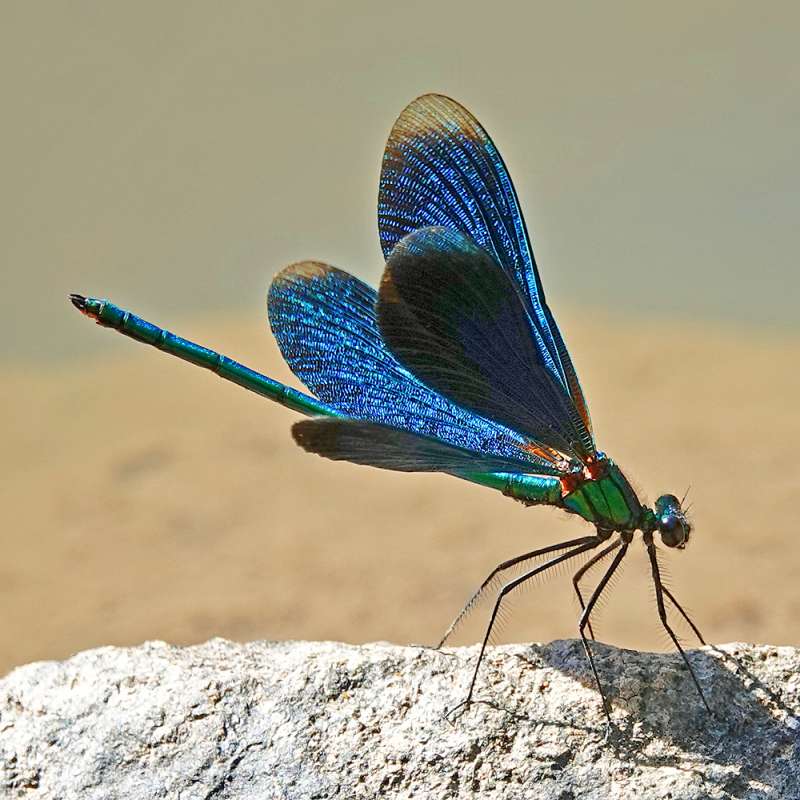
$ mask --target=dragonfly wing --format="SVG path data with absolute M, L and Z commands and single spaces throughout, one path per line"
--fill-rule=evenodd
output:
M 416 99 L 402 112 L 391 131 L 383 158 L 378 201 L 378 224 L 381 243 L 386 259 L 403 236 L 423 227 L 440 226 L 465 233 L 480 247 L 492 255 L 520 291 L 523 303 L 537 332 L 542 361 L 558 378 L 571 398 L 583 448 L 586 452 L 594 452 L 591 424 L 587 406 L 573 365 L 554 318 L 548 307 L 516 193 L 505 165 L 495 145 L 477 120 L 457 102 L 441 95 L 429 94 Z
M 445 472 L 452 473 L 481 472 L 532 472 L 533 465 L 521 456 L 515 460 L 480 453 L 448 444 L 441 440 L 370 422 L 331 418 L 313 418 L 295 423 L 291 429 L 295 441 L 306 450 L 333 460 L 342 460 L 384 469 L 408 472 Z
M 392 427 L 432 438 L 475 453 L 523 461 L 531 465 L 531 472 L 548 475 L 560 474 L 566 467 L 563 456 L 545 448 L 535 449 L 524 435 L 458 406 L 423 384 L 406 370 L 387 349 L 379 330 L 376 317 L 377 294 L 372 288 L 342 270 L 317 262 L 302 262 L 286 268 L 275 277 L 269 291 L 268 306 L 271 327 L 285 359 L 297 377 L 321 400 L 349 417 Z
M 543 357 L 540 337 L 508 275 L 498 268 L 495 259 L 466 236 L 449 228 L 424 228 L 407 236 L 394 248 L 388 260 L 380 290 L 378 308 L 379 328 L 388 348 L 401 363 L 421 381 L 454 402 L 483 417 L 491 418 L 539 443 L 581 459 L 588 456 L 573 415 L 571 398 Z

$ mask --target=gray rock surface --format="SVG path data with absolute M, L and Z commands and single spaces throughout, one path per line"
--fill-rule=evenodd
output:
M 615 730 L 607 740 L 603 714 L 579 642 L 503 646 L 490 651 L 479 681 L 476 704 L 451 722 L 442 716 L 464 697 L 477 648 L 434 651 L 380 644 L 364 646 L 309 642 L 240 644 L 215 640 L 184 649 L 157 642 L 130 649 L 108 647 L 81 653 L 66 661 L 37 663 L 18 668 L 0 682 L 0 796 L 11 798 L 183 798 L 480 798 L 577 800 L 607 798 L 779 798 L 800 799 L 800 649 L 736 644 L 694 651 L 689 655 L 716 713 L 705 711 L 678 656 L 644 654 L 597 645 L 598 663 L 614 707 Z

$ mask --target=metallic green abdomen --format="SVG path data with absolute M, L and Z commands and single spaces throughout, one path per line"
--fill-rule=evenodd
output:
M 631 530 L 637 527 L 641 517 L 642 507 L 634 491 L 618 467 L 609 460 L 606 475 L 600 479 L 583 482 L 575 491 L 563 497 L 563 504 L 566 509 L 603 528 L 618 530 Z

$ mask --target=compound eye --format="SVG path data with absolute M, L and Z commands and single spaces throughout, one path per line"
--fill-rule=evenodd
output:
M 686 542 L 686 532 L 681 520 L 675 515 L 669 514 L 661 517 L 659 523 L 659 530 L 663 543 L 669 547 L 680 547 Z

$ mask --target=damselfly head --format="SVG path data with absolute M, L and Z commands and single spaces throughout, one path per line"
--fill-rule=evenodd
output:
M 657 522 L 657 529 L 664 544 L 668 547 L 682 549 L 686 546 L 691 532 L 691 526 L 681 505 L 681 501 L 674 495 L 668 494 L 657 498 L 655 505 L 655 514 Z

